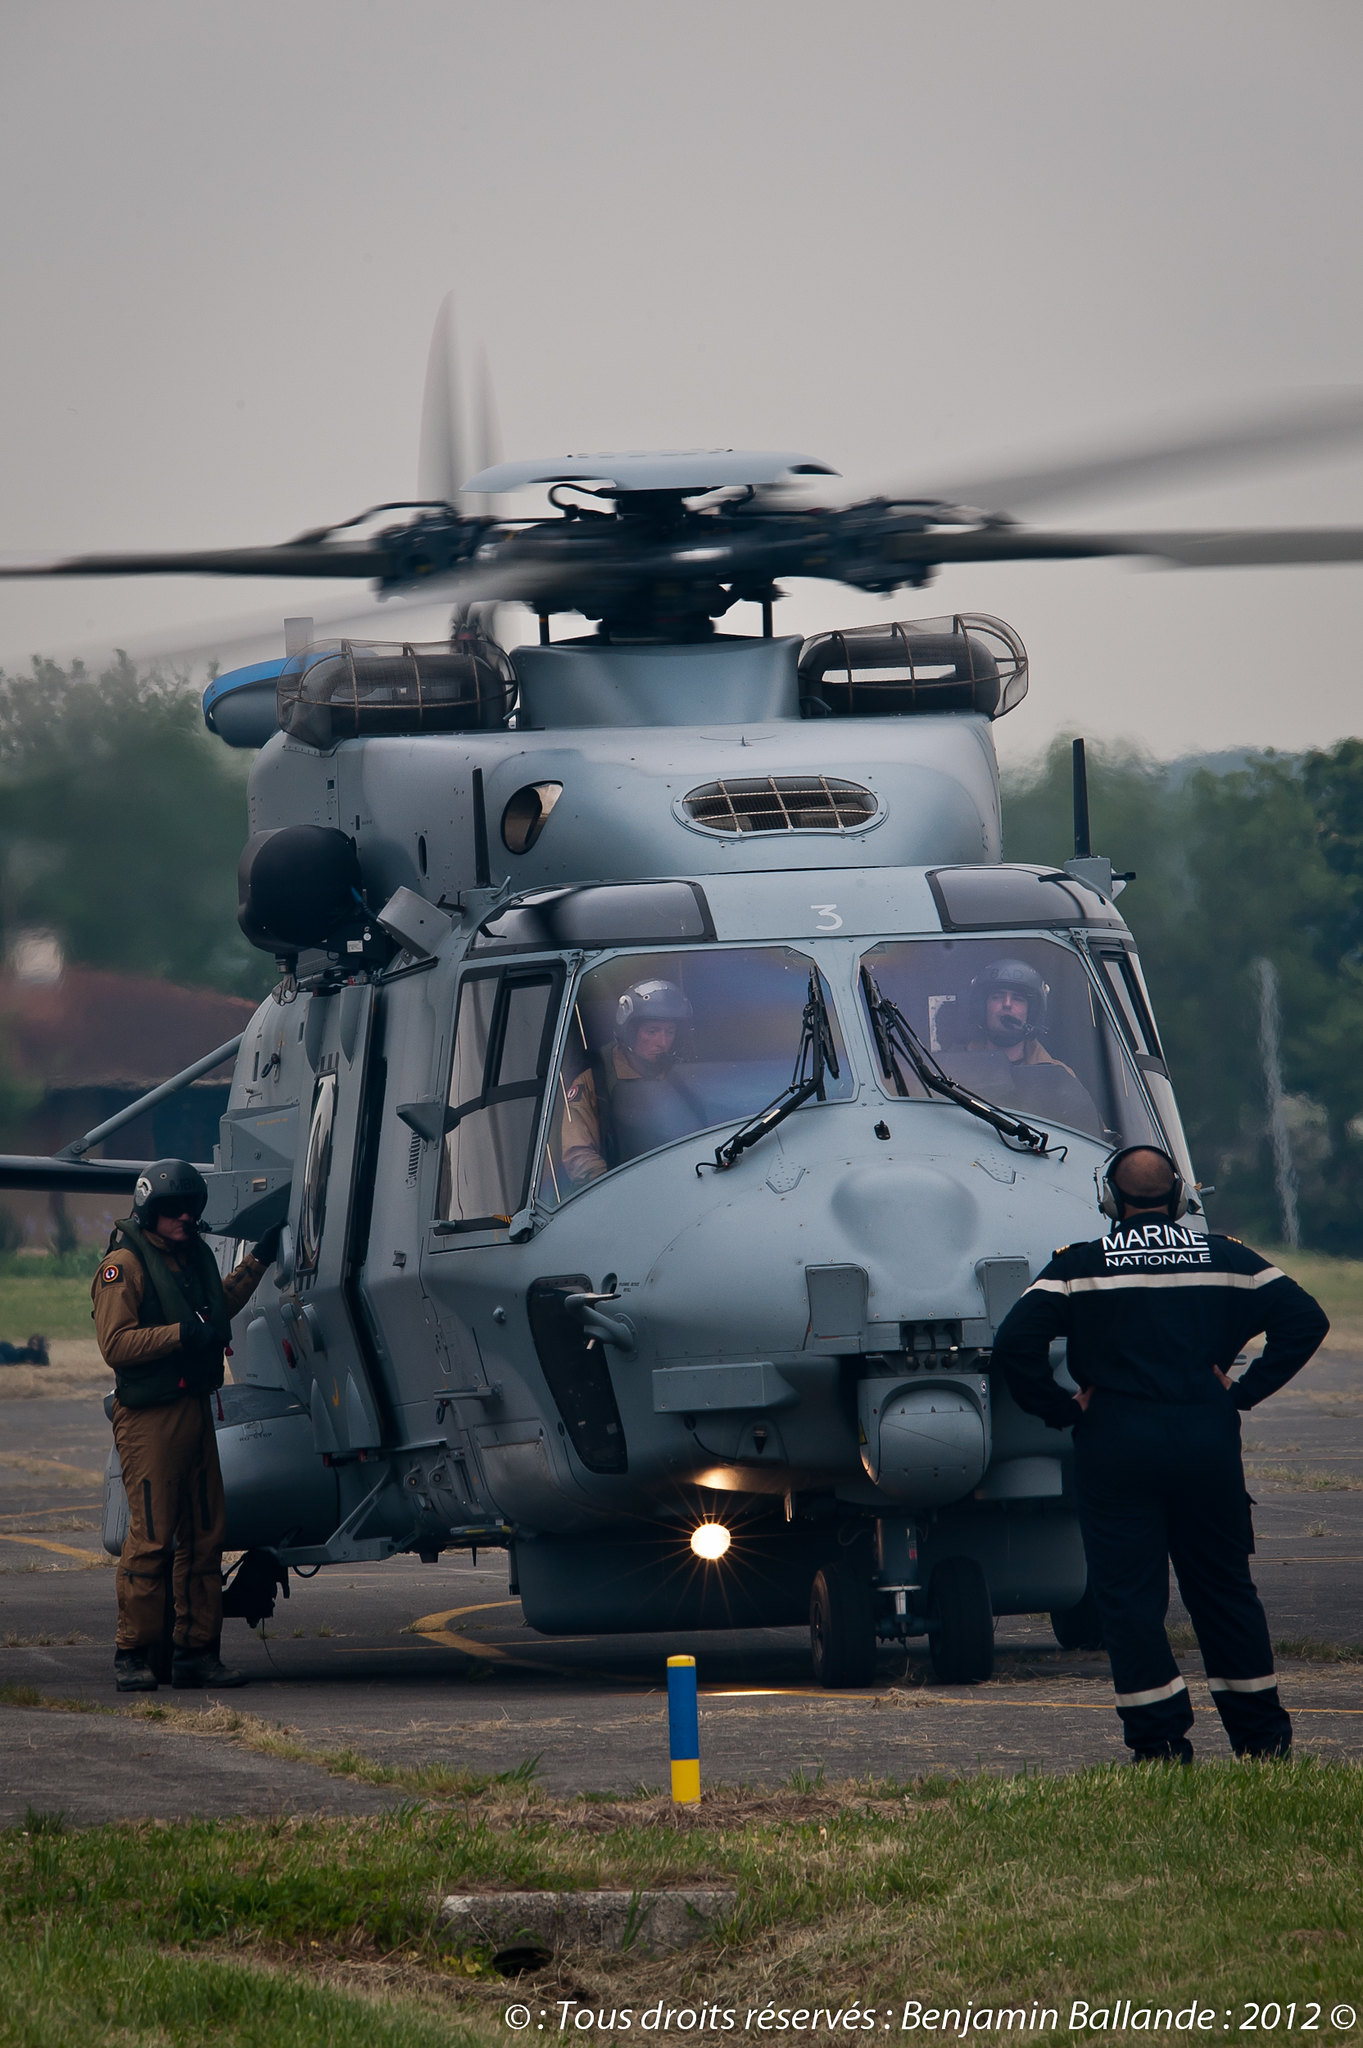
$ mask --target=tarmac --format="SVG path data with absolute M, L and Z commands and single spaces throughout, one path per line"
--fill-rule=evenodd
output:
M 223 1652 L 251 1685 L 219 1695 L 163 1689 L 146 1703 L 116 1694 L 112 1683 L 113 1565 L 99 1543 L 99 1504 L 109 1433 L 99 1400 L 105 1383 L 95 1357 L 88 1372 L 68 1363 L 47 1388 L 41 1370 L 0 1368 L 0 1826 L 22 1822 L 27 1811 L 62 1812 L 69 1823 L 296 1812 L 374 1813 L 413 1797 L 411 1786 L 371 1785 L 315 1759 L 346 1750 L 383 1765 L 529 1777 L 558 1795 L 656 1790 L 667 1786 L 666 1656 L 694 1653 L 700 1674 L 702 1778 L 757 1787 L 851 1780 L 904 1781 L 929 1773 L 1052 1771 L 1125 1760 L 1104 1657 L 1060 1651 L 1044 1616 L 999 1619 L 995 1678 L 977 1688 L 933 1683 L 924 1645 L 882 1650 L 876 1685 L 862 1692 L 824 1693 L 812 1684 L 806 1632 L 792 1629 L 668 1636 L 547 1638 L 530 1631 L 508 1589 L 504 1554 L 331 1568 L 292 1587 L 263 1636 L 229 1622 Z M 1331 1347 L 1245 1423 L 1247 1467 L 1256 1505 L 1256 1576 L 1279 1651 L 1283 1698 L 1294 1715 L 1299 1754 L 1363 1761 L 1363 1351 Z M 1170 1625 L 1193 1696 L 1199 1757 L 1229 1756 L 1177 1598 Z M 258 1746 L 278 1729 L 288 1730 L 288 1757 Z

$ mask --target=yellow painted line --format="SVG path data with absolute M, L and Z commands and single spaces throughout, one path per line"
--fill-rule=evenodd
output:
M 102 1549 L 98 1551 L 90 1548 L 81 1549 L 46 1539 L 12 1532 L 0 1531 L 0 1540 L 8 1541 L 30 1547 L 39 1547 L 88 1561 L 96 1560 L 107 1554 Z
M 411 1632 L 420 1635 L 428 1643 L 457 1650 L 480 1659 L 508 1662 L 525 1662 L 498 1647 L 452 1631 L 448 1625 L 467 1616 L 496 1609 L 520 1606 L 519 1599 L 509 1599 L 479 1603 L 449 1610 L 418 1619 L 411 1624 Z
M 425 1645 L 416 1643 L 406 1644 L 384 1640 L 370 1644 L 338 1648 L 334 1654 L 386 1654 L 390 1652 L 415 1652 Z M 292 1640 L 288 1638 L 272 1638 L 276 1640 Z
M 95 1512 L 102 1503 L 94 1502 L 87 1503 L 63 1503 L 58 1507 L 47 1509 L 31 1507 L 23 1511 L 8 1512 L 0 1515 L 0 1522 L 24 1522 L 27 1526 L 27 1518 L 45 1513 L 70 1514 L 80 1512 Z
M 104 1474 L 55 1460 L 27 1454 L 0 1454 L 0 1464 L 15 1470 L 26 1472 L 29 1476 L 42 1477 L 49 1473 L 65 1476 L 84 1485 L 102 1486 Z
M 535 1671 L 552 1672 L 576 1678 L 615 1681 L 614 1674 L 594 1673 L 587 1668 L 557 1663 L 549 1656 L 527 1655 L 470 1635 L 464 1635 L 451 1630 L 448 1624 L 468 1616 L 496 1609 L 521 1606 L 519 1599 L 506 1599 L 461 1607 L 421 1618 L 410 1625 L 412 1631 L 431 1644 L 457 1650 L 466 1655 L 486 1661 L 494 1661 Z M 545 1648 L 552 1648 L 559 1642 L 592 1641 L 591 1637 L 555 1640 Z
M 832 1705 L 902 1699 L 921 1706 L 948 1706 L 967 1705 L 979 1708 L 1095 1711 L 1106 1713 L 1116 1712 L 1112 1701 L 1022 1700 L 996 1695 L 984 1697 L 960 1690 L 945 1694 L 922 1692 L 903 1692 L 890 1688 L 868 1691 L 832 1691 L 818 1687 L 791 1687 L 738 1689 L 699 1687 L 699 1698 L 707 1700 L 762 1698 L 810 1698 Z M 457 1608 L 421 1618 L 409 1626 L 430 1644 L 456 1649 L 469 1656 L 511 1664 L 531 1670 L 556 1671 L 582 1680 L 603 1676 L 585 1667 L 556 1665 L 547 1658 L 517 1653 L 449 1629 L 448 1624 L 470 1615 L 521 1604 L 511 1599 Z M 1363 1709 L 1291 1706 L 1291 1713 L 1363 1716 Z M 616 1682 L 638 1684 L 621 1676 Z M 593 1638 L 562 1639 L 587 1642 Z M 648 1687 L 644 1697 L 658 1688 Z

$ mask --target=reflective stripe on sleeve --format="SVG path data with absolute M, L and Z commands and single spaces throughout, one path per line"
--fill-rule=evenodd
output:
M 1185 1679 L 1180 1675 L 1166 1685 L 1143 1691 L 1125 1694 L 1115 1693 L 1115 1702 L 1118 1709 L 1145 1706 L 1171 1699 L 1187 1691 Z
M 1253 1693 L 1275 1688 L 1277 1684 L 1276 1673 L 1272 1672 L 1264 1676 L 1249 1678 L 1232 1679 L 1207 1676 L 1206 1683 L 1211 1692 L 1226 1691 L 1241 1693 Z
M 1284 1277 L 1279 1269 L 1269 1267 L 1260 1273 L 1251 1275 L 1205 1270 L 1189 1271 L 1134 1271 L 1098 1276 L 1083 1276 L 1071 1280 L 1039 1279 L 1025 1292 L 1044 1291 L 1069 1295 L 1080 1293 L 1120 1290 L 1136 1288 L 1155 1289 L 1208 1287 L 1252 1291 Z

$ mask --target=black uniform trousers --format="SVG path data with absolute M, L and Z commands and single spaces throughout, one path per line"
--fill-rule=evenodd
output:
M 1164 1403 L 1098 1389 L 1074 1434 L 1078 1509 L 1090 1580 L 1103 1626 L 1126 1743 L 1140 1756 L 1187 1756 L 1194 1711 L 1165 1632 L 1171 1561 L 1201 1652 L 1208 1685 L 1232 1746 L 1238 1755 L 1282 1755 L 1291 1747 L 1291 1721 L 1279 1701 L 1267 1622 L 1248 1567 L 1254 1533 L 1240 1454 L 1239 1412 L 1228 1396 L 1199 1404 Z

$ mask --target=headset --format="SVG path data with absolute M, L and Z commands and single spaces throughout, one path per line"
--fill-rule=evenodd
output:
M 1114 1174 L 1124 1160 L 1136 1151 L 1153 1152 L 1167 1162 L 1173 1181 L 1166 1200 L 1165 1213 L 1171 1221 L 1180 1220 L 1188 1209 L 1188 1190 L 1174 1160 L 1161 1148 L 1147 1144 L 1126 1146 L 1115 1152 L 1101 1169 L 1095 1169 L 1095 1182 L 1098 1192 L 1098 1205 L 1102 1214 L 1114 1220 L 1122 1220 L 1122 1204 L 1131 1200 L 1114 1185 Z

